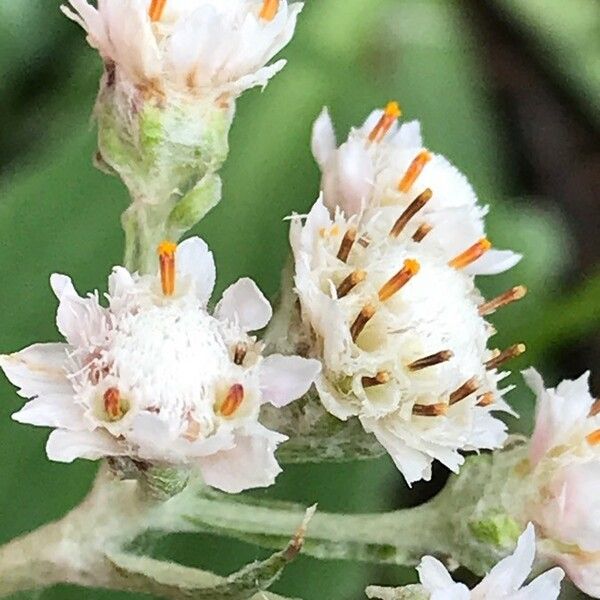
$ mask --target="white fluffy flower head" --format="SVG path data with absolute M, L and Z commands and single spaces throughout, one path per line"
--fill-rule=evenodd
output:
M 524 373 L 526 380 L 537 396 L 537 410 L 535 427 L 529 450 L 528 468 L 522 491 L 525 497 L 521 503 L 523 520 L 529 519 L 536 523 L 542 535 L 541 549 L 546 556 L 560 564 L 578 587 L 593 597 L 600 597 L 600 405 L 589 392 L 588 373 L 574 381 L 564 381 L 555 388 L 546 389 L 540 375 L 532 368 Z
M 445 567 L 434 557 L 424 557 L 418 569 L 421 583 L 430 595 L 430 600 L 556 600 L 560 592 L 560 584 L 565 573 L 559 568 L 554 568 L 539 576 L 527 585 L 523 585 L 529 576 L 535 555 L 535 536 L 533 524 L 529 524 L 526 530 L 519 539 L 515 552 L 498 563 L 490 572 L 474 589 L 470 590 L 463 584 L 454 582 Z
M 68 344 L 38 344 L 0 360 L 2 367 L 23 396 L 33 399 L 13 416 L 18 421 L 57 428 L 48 439 L 47 452 L 51 459 L 69 462 L 78 457 L 94 459 L 104 456 L 131 456 L 138 460 L 171 465 L 196 464 L 208 484 L 230 492 L 271 484 L 279 469 L 274 457 L 275 447 L 286 438 L 261 426 L 257 418 L 261 404 L 268 401 L 280 407 L 306 392 L 320 367 L 316 361 L 276 355 L 262 358 L 262 345 L 249 332 L 265 327 L 271 316 L 271 306 L 251 280 L 243 278 L 227 290 L 212 315 L 205 309 L 216 278 L 213 257 L 202 240 L 194 237 L 178 246 L 168 243 L 160 245 L 160 276 L 139 276 L 117 266 L 109 278 L 108 308 L 101 305 L 97 295 L 80 298 L 68 277 L 54 274 L 50 282 L 60 302 L 56 321 Z
M 87 33 L 90 45 L 98 50 L 113 76 L 162 93 L 168 90 L 217 97 L 224 95 L 236 96 L 246 89 L 259 85 L 264 86 L 273 75 L 283 68 L 285 61 L 280 60 L 271 65 L 266 65 L 290 40 L 294 32 L 297 16 L 303 7 L 301 3 L 288 4 L 286 0 L 99 0 L 97 9 L 85 0 L 69 0 L 70 7 L 62 6 L 63 13 L 83 27 Z

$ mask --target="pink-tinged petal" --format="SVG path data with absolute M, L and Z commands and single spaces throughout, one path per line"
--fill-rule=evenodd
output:
M 287 437 L 257 425 L 241 433 L 236 433 L 234 448 L 199 459 L 198 464 L 202 477 L 207 484 L 213 487 L 229 493 L 238 493 L 248 489 L 267 487 L 273 484 L 281 469 L 275 458 L 275 451 L 278 445 L 287 439 Z
M 130 272 L 122 266 L 115 266 L 108 278 L 108 296 L 117 298 L 122 296 L 134 286 L 134 281 Z
M 43 394 L 67 394 L 72 393 L 72 387 L 66 376 L 64 366 L 69 348 L 67 344 L 57 343 L 33 344 L 19 352 L 9 355 L 0 355 L 0 365 L 10 382 L 18 388 L 18 394 L 23 397 L 28 398 Z
M 311 142 L 312 154 L 319 165 L 323 170 L 327 162 L 335 151 L 337 146 L 334 128 L 328 109 L 324 108 L 313 124 Z
M 253 280 L 246 278 L 242 278 L 226 289 L 215 310 L 215 316 L 221 320 L 227 320 L 238 323 L 244 331 L 254 331 L 266 327 L 272 316 L 272 309 L 270 304 Z
M 526 580 L 530 573 L 535 555 L 535 533 L 533 525 L 529 523 L 526 529 L 519 539 L 514 553 L 499 562 L 473 591 L 474 598 L 492 598 L 517 591 Z
M 104 21 L 97 9 L 92 6 L 85 0 L 69 0 L 70 5 L 74 8 L 76 12 L 72 11 L 68 6 L 63 5 L 59 8 L 66 16 L 81 26 L 88 33 L 88 41 L 91 46 L 99 50 L 105 57 L 110 47 L 110 43 L 107 37 Z
M 284 406 L 304 395 L 310 388 L 321 370 L 321 363 L 313 359 L 307 359 L 296 356 L 286 356 L 275 354 L 264 359 L 260 366 L 260 387 L 264 400 L 278 407 Z
M 564 569 L 568 577 L 577 588 L 593 598 L 600 598 L 600 572 L 596 555 L 557 554 L 557 555 L 550 557 Z
M 26 403 L 21 410 L 12 414 L 12 419 L 18 422 L 31 425 L 52 427 L 70 430 L 85 430 L 88 426 L 84 416 L 84 411 L 82 407 L 75 403 L 72 395 L 56 394 L 45 394 Z
M 506 271 L 512 268 L 522 259 L 522 255 L 508 250 L 501 250 L 491 249 L 480 258 L 464 269 L 464 272 L 473 275 L 495 275 Z
M 216 272 L 214 258 L 206 243 L 200 237 L 192 237 L 179 244 L 176 253 L 176 263 L 177 275 L 182 278 L 188 277 L 193 281 L 198 298 L 203 305 L 206 305 L 213 291 L 216 278 Z
M 555 425 L 553 416 L 552 403 L 553 400 L 545 389 L 543 380 L 540 374 L 533 367 L 521 372 L 527 384 L 536 395 L 536 411 L 535 426 L 531 439 L 529 449 L 529 457 L 534 466 L 552 446 L 554 442 L 555 430 Z
M 49 459 L 58 462 L 70 463 L 79 458 L 95 460 L 108 456 L 119 456 L 126 455 L 126 451 L 118 443 L 115 439 L 108 434 L 99 430 L 93 431 L 69 431 L 58 429 L 52 432 L 47 440 L 46 451 Z

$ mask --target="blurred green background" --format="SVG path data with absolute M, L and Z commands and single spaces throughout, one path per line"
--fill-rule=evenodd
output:
M 324 104 L 331 108 L 341 138 L 372 109 L 393 98 L 400 101 L 407 119 L 421 119 L 427 146 L 446 155 L 469 175 L 483 202 L 491 204 L 490 229 L 495 245 L 525 252 L 523 263 L 509 273 L 480 283 L 488 296 L 519 282 L 531 288 L 526 300 L 494 317 L 499 348 L 523 339 L 531 349 L 514 369 L 534 362 L 554 384 L 560 376 L 574 376 L 598 363 L 600 310 L 600 214 L 597 206 L 599 178 L 600 12 L 597 0 L 501 0 L 452 2 L 448 0 L 308 0 L 293 41 L 283 54 L 290 64 L 263 92 L 249 92 L 241 99 L 231 138 L 231 153 L 224 171 L 224 200 L 197 229 L 215 251 L 219 273 L 218 292 L 241 275 L 253 276 L 267 294 L 275 294 L 286 251 L 286 214 L 307 209 L 317 195 L 319 178 L 309 150 L 310 125 Z M 55 301 L 48 286 L 49 273 L 60 270 L 73 276 L 80 290 L 104 289 L 107 272 L 123 257 L 119 217 L 128 200 L 121 184 L 91 167 L 96 135 L 89 121 L 100 69 L 98 57 L 86 46 L 82 32 L 58 13 L 59 0 L 0 0 L 0 307 L 1 351 L 14 351 L 35 341 L 59 339 L 54 326 Z M 71 466 L 48 463 L 43 452 L 47 431 L 15 424 L 9 418 L 21 402 L 3 378 L 0 382 L 0 543 L 61 515 L 85 495 L 97 465 L 81 461 Z M 423 501 L 443 484 L 446 474 L 440 468 L 431 484 L 419 485 L 409 494 L 388 459 L 357 464 L 288 468 L 269 494 L 307 503 L 319 502 L 321 509 L 353 512 L 384 509 Z M 414 570 L 319 562 L 301 557 L 273 589 L 307 600 L 359 600 L 367 583 L 397 584 L 415 580 Z M 179 536 L 159 542 L 154 554 L 227 574 L 264 553 L 250 546 L 201 536 Z M 137 596 L 63 587 L 33 595 L 46 600 L 133 598 Z M 515 431 L 530 431 L 533 399 L 521 389 L 509 397 L 523 418 L 510 424 Z M 600 390 L 597 368 L 595 390 Z

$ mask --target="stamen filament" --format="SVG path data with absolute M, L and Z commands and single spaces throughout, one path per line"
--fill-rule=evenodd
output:
M 525 352 L 526 348 L 525 344 L 519 343 L 520 344 L 515 344 L 509 347 L 490 359 L 485 363 L 486 370 L 491 370 L 496 369 L 503 364 L 508 361 L 519 356 Z
M 385 371 L 380 371 L 373 377 L 368 377 L 366 376 L 362 378 L 362 382 L 363 388 L 367 388 L 388 383 L 390 380 L 390 376 L 389 372 Z
M 600 414 L 600 399 L 597 399 L 592 405 L 588 414 L 589 417 L 593 417 L 599 414 Z
M 158 247 L 157 251 L 159 258 L 162 290 L 165 296 L 169 296 L 173 295 L 175 288 L 175 254 L 177 246 L 175 243 L 168 241 L 163 241 Z
M 454 355 L 453 351 L 448 350 L 444 350 L 434 354 L 424 357 L 413 362 L 408 365 L 408 369 L 412 371 L 416 371 L 424 369 L 450 360 Z
M 486 316 L 493 313 L 498 309 L 523 298 L 527 292 L 527 287 L 520 285 L 512 288 L 492 299 L 480 305 L 478 311 L 481 316 Z
M 422 241 L 428 234 L 432 230 L 432 226 L 427 223 L 422 223 L 412 237 L 413 241 L 418 243 Z
M 371 318 L 373 317 L 376 311 L 375 307 L 369 304 L 362 309 L 351 326 L 350 331 L 352 339 L 355 342 L 362 331 Z
M 259 17 L 267 21 L 272 21 L 276 15 L 279 9 L 279 0 L 263 0 L 263 5 L 259 14 Z
M 363 281 L 366 277 L 366 272 L 363 270 L 356 270 L 351 273 L 341 282 L 336 291 L 338 299 L 344 297 L 357 285 Z
M 428 162 L 432 159 L 432 155 L 428 150 L 423 150 L 414 158 L 398 185 L 398 190 L 405 193 L 408 192 L 419 176 Z
M 338 252 L 337 257 L 340 261 L 346 262 L 348 258 L 350 252 L 355 242 L 357 234 L 357 229 L 355 228 L 348 229 L 343 238 Z
M 240 384 L 233 384 L 230 388 L 225 399 L 219 409 L 220 415 L 227 417 L 232 416 L 241 404 L 244 398 L 244 387 Z
M 152 0 L 149 10 L 149 16 L 151 21 L 155 22 L 159 21 L 162 17 L 167 1 L 168 0 Z
M 415 404 L 412 409 L 412 414 L 416 416 L 425 416 L 429 417 L 442 416 L 447 414 L 448 410 L 448 404 L 444 403 L 438 403 L 427 405 Z
M 370 142 L 377 142 L 381 140 L 389 130 L 397 119 L 401 116 L 402 112 L 397 102 L 393 101 L 387 104 L 384 110 L 384 112 L 380 119 L 371 132 L 368 138 Z
M 485 237 L 474 244 L 462 253 L 457 256 L 448 263 L 451 267 L 458 269 L 464 268 L 477 260 L 486 252 L 491 248 L 491 243 Z
M 452 405 L 466 398 L 477 390 L 479 386 L 476 376 L 467 381 L 454 391 L 450 395 L 449 400 L 449 404 Z
M 394 237 L 398 237 L 412 218 L 425 206 L 432 196 L 432 190 L 428 188 L 426 190 L 416 197 L 400 216 L 395 223 L 390 232 L 390 236 Z
M 403 268 L 384 284 L 379 291 L 379 300 L 383 302 L 389 299 L 405 285 L 414 276 L 419 272 L 420 264 L 414 258 L 405 260 Z

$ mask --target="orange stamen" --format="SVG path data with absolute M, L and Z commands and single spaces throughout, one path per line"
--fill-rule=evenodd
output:
M 397 102 L 393 101 L 387 104 L 384 110 L 384 112 L 380 119 L 371 132 L 368 138 L 370 142 L 377 142 L 381 140 L 389 130 L 397 119 L 401 116 L 402 112 Z
M 385 384 L 389 382 L 391 378 L 389 372 L 385 371 L 380 371 L 373 377 L 366 376 L 362 378 L 362 384 L 364 388 L 367 388 Z
M 526 350 L 526 346 L 522 343 L 517 343 L 496 354 L 485 363 L 486 370 L 492 370 L 498 368 L 508 361 L 522 355 Z
M 122 418 L 124 414 L 123 408 L 121 402 L 121 398 L 119 390 L 113 387 L 106 390 L 103 397 L 104 401 L 104 409 L 111 421 L 116 421 Z
M 480 316 L 486 316 L 493 313 L 498 309 L 503 307 L 513 302 L 524 298 L 527 292 L 527 287 L 520 285 L 512 288 L 500 295 L 480 305 L 478 309 Z
M 597 399 L 592 405 L 589 412 L 589 417 L 594 417 L 600 414 L 600 399 Z
M 276 15 L 279 9 L 279 0 L 263 0 L 263 5 L 259 15 L 260 18 L 268 21 L 272 21 Z
M 240 384 L 233 384 L 230 388 L 225 399 L 221 405 L 219 411 L 222 416 L 228 417 L 234 414 L 241 404 L 244 398 L 244 387 Z
M 437 403 L 435 404 L 425 405 L 415 404 L 412 410 L 412 414 L 416 416 L 423 416 L 430 417 L 443 416 L 447 414 L 448 410 L 448 405 L 444 403 Z
M 458 269 L 464 268 L 477 260 L 486 252 L 491 248 L 491 243 L 484 237 L 462 253 L 457 256 L 448 263 L 451 267 Z
M 165 296 L 169 296 L 173 295 L 175 288 L 175 254 L 177 246 L 175 243 L 168 241 L 163 241 L 158 247 L 157 251 L 159 258 L 161 279 L 162 289 Z
M 590 445 L 595 446 L 600 444 L 600 429 L 598 429 L 591 433 L 586 436 L 586 440 Z
M 418 196 L 411 203 L 403 212 L 397 220 L 391 230 L 389 234 L 393 237 L 398 237 L 412 218 L 428 203 L 432 196 L 432 190 L 428 188 Z
M 405 260 L 403 268 L 384 284 L 379 291 L 379 300 L 382 302 L 386 301 L 402 288 L 413 276 L 417 274 L 420 268 L 418 261 L 411 259 Z
M 423 150 L 414 158 L 398 185 L 398 190 L 404 193 L 408 192 L 419 176 L 428 162 L 432 159 L 432 155 L 428 150 Z
M 160 20 L 163 14 L 167 1 L 168 0 L 152 0 L 149 11 L 149 16 L 152 22 L 156 22 Z

